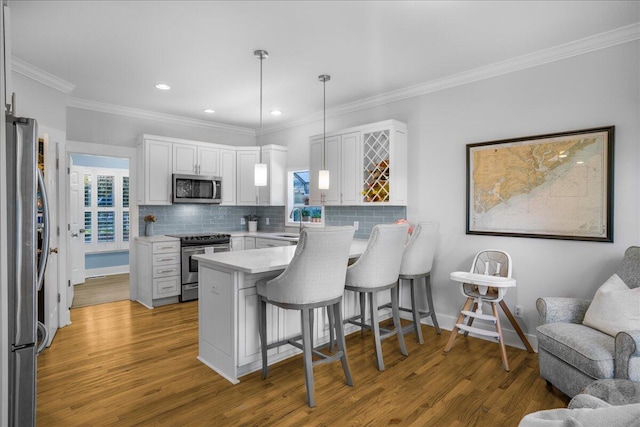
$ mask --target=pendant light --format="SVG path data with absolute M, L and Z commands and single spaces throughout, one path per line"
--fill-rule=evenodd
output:
M 268 58 L 268 52 L 264 50 L 254 50 L 254 56 L 260 60 L 260 127 L 259 125 L 260 143 L 259 145 L 260 149 L 260 159 L 259 163 L 255 164 L 254 175 L 254 185 L 260 187 L 267 186 L 267 165 L 264 163 L 262 163 L 262 116 L 263 112 L 262 103 L 262 63 L 264 59 Z
M 329 170 L 326 169 L 326 82 L 330 80 L 330 75 L 323 74 L 318 77 L 319 81 L 323 82 L 323 149 L 322 168 L 319 172 L 318 181 L 318 188 L 321 190 L 328 190 L 330 187 L 330 175 Z

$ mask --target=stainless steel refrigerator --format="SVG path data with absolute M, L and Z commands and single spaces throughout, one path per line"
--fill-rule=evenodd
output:
M 37 319 L 37 293 L 42 286 L 49 249 L 49 229 L 48 207 L 43 177 L 37 166 L 37 122 L 33 119 L 19 118 L 6 114 L 7 133 L 6 150 L 7 168 L 6 172 L 8 215 L 9 325 L 9 426 L 35 426 L 36 410 L 36 357 L 46 344 L 46 329 Z M 38 336 L 42 342 L 38 345 Z

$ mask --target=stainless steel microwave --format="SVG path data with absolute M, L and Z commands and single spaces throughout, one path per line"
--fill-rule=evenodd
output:
M 172 174 L 173 188 L 173 203 L 196 203 L 217 204 L 221 203 L 222 194 L 221 193 L 221 177 L 196 175 Z

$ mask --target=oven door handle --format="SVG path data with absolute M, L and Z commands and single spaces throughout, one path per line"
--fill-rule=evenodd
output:
M 194 284 L 190 284 L 184 285 L 182 287 L 183 291 L 188 290 L 194 290 L 198 289 L 198 283 L 192 283 Z

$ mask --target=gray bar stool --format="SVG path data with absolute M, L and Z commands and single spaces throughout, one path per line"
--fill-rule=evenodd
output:
M 434 307 L 431 289 L 430 276 L 437 240 L 439 226 L 438 222 L 419 222 L 414 230 L 405 248 L 399 275 L 400 285 L 403 280 L 409 281 L 411 296 L 411 308 L 399 307 L 400 311 L 411 312 L 413 316 L 413 323 L 402 328 L 404 333 L 415 329 L 419 344 L 423 344 L 423 339 L 421 327 L 421 318 L 430 317 L 438 335 L 441 334 Z M 428 310 L 420 310 L 417 294 L 420 279 L 424 279 Z
M 345 374 L 347 385 L 354 386 L 347 359 L 342 319 L 342 302 L 345 286 L 345 280 L 351 244 L 354 233 L 354 227 L 344 227 L 308 228 L 303 229 L 293 258 L 285 270 L 278 276 L 270 280 L 257 281 L 256 287 L 260 300 L 258 307 L 259 334 L 261 343 L 263 380 L 268 374 L 267 350 L 286 344 L 302 349 L 308 406 L 315 407 L 313 365 L 340 360 Z M 267 302 L 283 309 L 297 310 L 301 312 L 302 335 L 267 344 Z M 335 330 L 338 351 L 329 355 L 317 351 L 313 346 L 313 309 L 326 307 L 336 321 L 331 325 Z M 311 356 L 318 356 L 320 360 L 313 361 Z
M 344 321 L 361 327 L 364 334 L 364 329 L 372 329 L 376 352 L 377 368 L 381 371 L 385 370 L 381 346 L 381 340 L 394 335 L 397 336 L 402 355 L 408 356 L 403 336 L 399 313 L 398 279 L 405 243 L 407 239 L 408 224 L 385 224 L 374 226 L 365 251 L 359 259 L 347 269 L 346 290 L 359 293 L 360 305 L 360 313 Z M 380 328 L 379 323 L 377 293 L 385 290 L 390 290 L 393 322 L 394 330 Z M 369 296 L 371 324 L 366 324 L 365 295 Z

